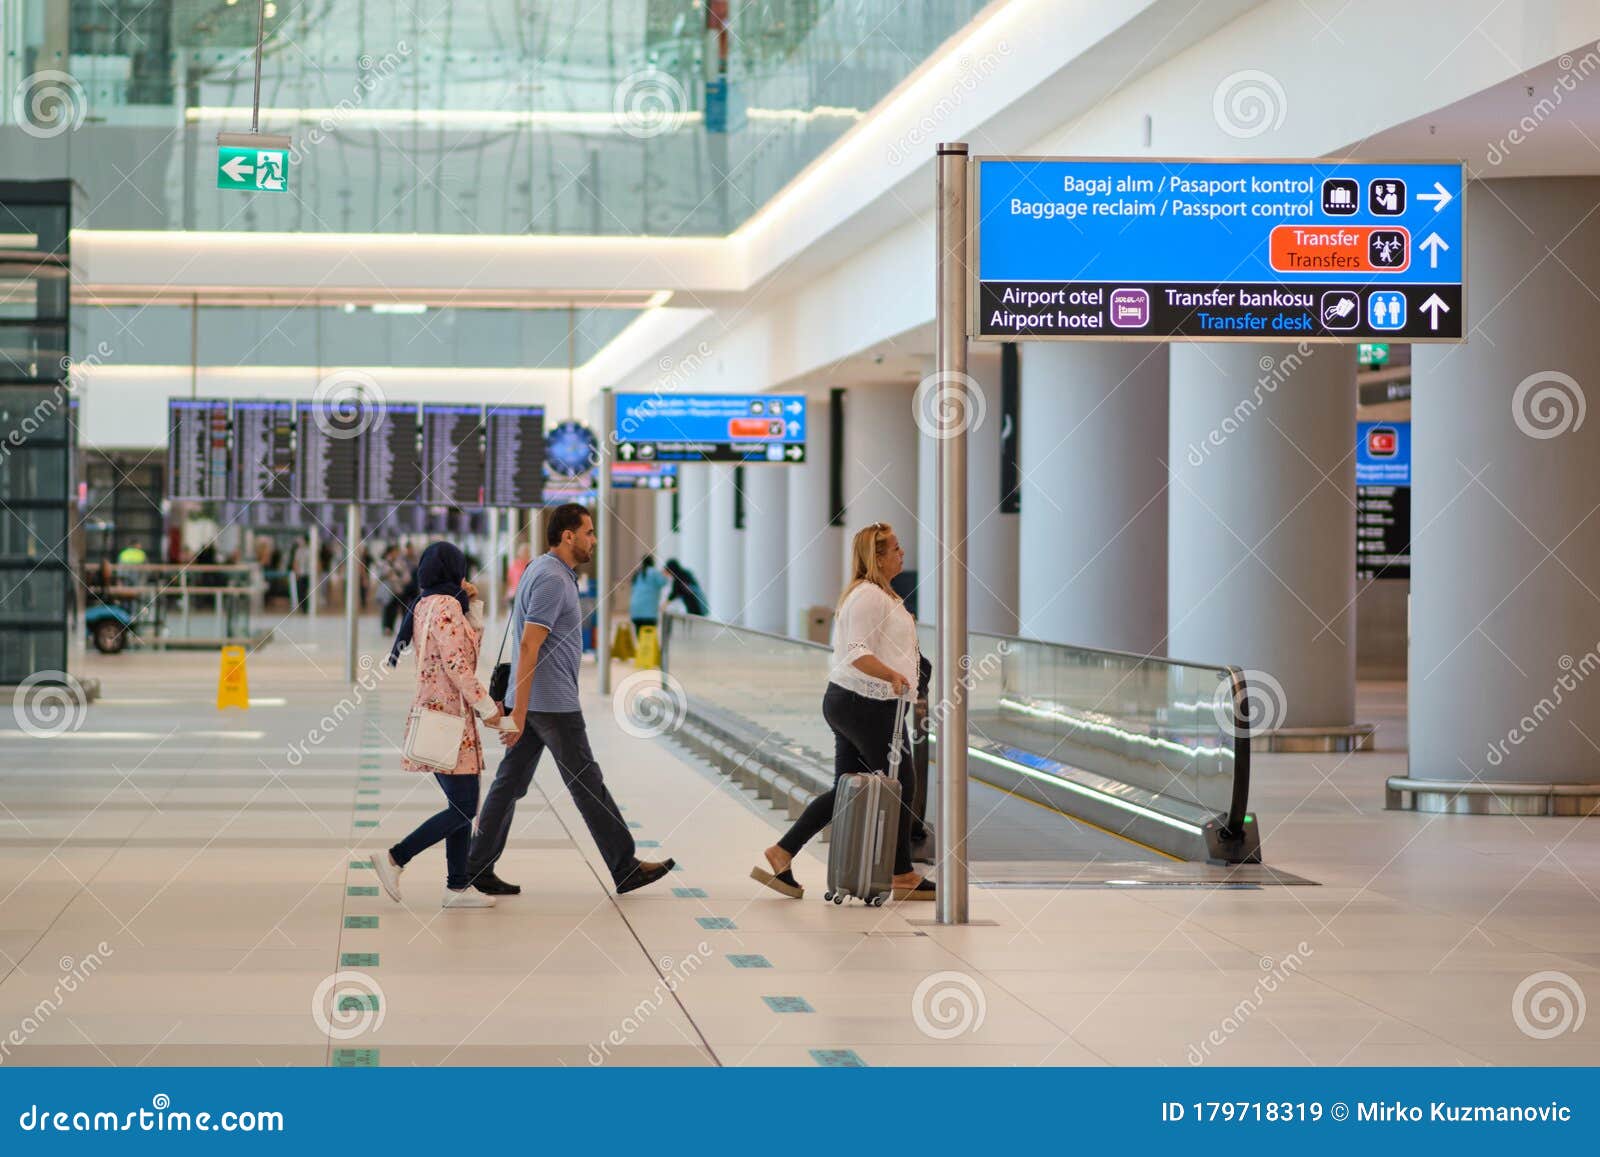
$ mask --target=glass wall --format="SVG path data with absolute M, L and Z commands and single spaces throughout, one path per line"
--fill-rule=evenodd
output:
M 584 234 L 719 235 L 735 229 L 984 6 L 979 0 L 729 0 L 726 31 L 708 31 L 707 6 L 698 0 L 616 0 L 562 6 L 515 0 L 410 8 L 365 0 L 269 0 L 263 68 L 261 128 L 294 136 L 289 196 L 218 191 L 215 134 L 249 129 L 257 5 L 251 0 L 19 0 L 5 9 L 5 91 L 23 94 L 0 113 L 21 131 L 1 133 L 0 162 L 76 179 L 88 193 L 88 228 Z

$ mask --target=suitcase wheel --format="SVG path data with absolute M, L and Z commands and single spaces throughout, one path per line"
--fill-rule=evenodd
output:
M 830 891 L 825 892 L 824 898 L 825 902 L 830 902 L 834 900 L 834 892 Z
M 833 902 L 837 905 L 843 905 L 845 901 L 846 897 L 844 893 L 835 893 L 833 896 Z
M 885 894 L 880 894 L 871 898 L 868 902 L 871 907 L 880 907 L 884 905 L 886 898 Z

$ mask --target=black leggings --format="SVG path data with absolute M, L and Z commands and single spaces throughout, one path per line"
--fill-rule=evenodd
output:
M 834 733 L 836 742 L 835 777 L 862 772 L 882 774 L 887 771 L 896 712 L 896 701 L 870 699 L 829 682 L 822 704 L 824 718 Z M 911 756 L 903 738 L 898 774 L 902 795 L 894 870 L 897 875 L 912 872 L 910 832 L 913 818 L 914 775 Z M 813 799 L 777 845 L 794 856 L 833 819 L 836 789 L 831 789 Z

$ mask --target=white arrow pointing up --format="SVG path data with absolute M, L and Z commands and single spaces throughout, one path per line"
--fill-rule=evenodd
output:
M 1419 307 L 1422 311 L 1428 313 L 1430 318 L 1430 330 L 1438 330 L 1440 313 L 1450 313 L 1450 307 L 1435 293 L 1429 296 Z
M 634 446 L 629 443 L 625 443 L 620 446 L 619 450 L 621 457 L 625 460 L 630 460 L 634 455 Z
M 1451 247 L 1435 232 L 1430 232 L 1428 236 L 1421 242 L 1419 247 L 1430 255 L 1430 268 L 1436 269 L 1438 265 L 1438 254 L 1442 251 L 1448 251 Z
M 1420 193 L 1416 195 L 1417 200 L 1427 202 L 1435 202 L 1433 211 L 1437 212 L 1453 201 L 1454 197 L 1437 179 L 1434 186 L 1435 192 L 1431 193 Z
M 244 178 L 254 173 L 254 166 L 248 163 L 243 156 L 235 156 L 221 166 L 222 170 L 231 180 L 242 182 Z

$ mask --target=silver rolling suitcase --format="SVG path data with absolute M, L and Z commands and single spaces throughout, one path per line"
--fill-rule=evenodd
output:
M 885 774 L 858 773 L 841 776 L 837 781 L 831 835 L 825 899 L 841 905 L 851 896 L 873 906 L 881 906 L 892 893 L 902 789 L 897 776 L 908 719 L 909 702 L 903 698 L 897 702 L 894 734 L 889 751 L 889 766 Z

